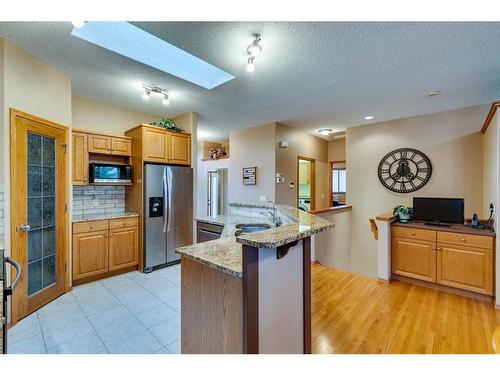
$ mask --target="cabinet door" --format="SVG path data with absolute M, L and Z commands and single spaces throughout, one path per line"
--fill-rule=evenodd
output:
M 187 165 L 191 165 L 191 136 L 187 134 L 179 133 L 168 133 L 168 138 L 169 160 L 171 163 Z
M 86 277 L 93 276 L 108 272 L 108 231 L 96 231 L 96 232 L 73 234 L 73 270 L 73 280 L 81 279 Z
M 469 290 L 475 292 L 489 295 L 493 295 L 493 250 L 464 246 L 438 243 L 437 260 L 437 280 L 438 284 Z
M 94 134 L 88 134 L 88 151 L 91 153 L 110 154 L 111 152 L 111 138 L 107 136 L 100 135 Z
M 156 130 L 147 128 L 149 129 L 144 129 L 143 138 L 143 155 L 144 159 L 148 161 L 167 162 L 168 158 L 167 149 L 167 132 L 160 129 Z
M 116 155 L 131 156 L 131 140 L 129 139 L 112 137 L 111 140 L 111 154 Z
M 109 269 L 111 271 L 131 266 L 138 264 L 138 227 L 131 227 L 133 228 L 116 229 L 110 230 L 109 245 Z
M 392 242 L 392 272 L 395 274 L 427 281 L 432 282 L 436 282 L 436 249 L 435 242 L 393 237 Z
M 86 133 L 72 132 L 72 177 L 73 185 L 88 185 L 88 178 L 89 168 L 88 164 L 87 135 Z

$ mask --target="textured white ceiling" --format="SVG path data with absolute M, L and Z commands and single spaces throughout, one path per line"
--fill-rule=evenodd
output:
M 351 23 L 328 22 L 320 23 L 292 22 L 133 22 L 139 27 L 236 76 L 234 80 L 209 91 L 70 36 L 72 25 L 68 22 L 0 22 L 0 34 L 68 76 L 72 78 L 74 95 L 163 116 L 172 116 L 188 111 L 199 112 L 200 130 L 210 138 L 224 138 L 229 130 L 277 121 L 314 133 L 321 128 L 343 129 L 347 127 L 488 103 L 500 98 L 500 23 L 435 23 L 389 22 Z M 246 73 L 246 49 L 255 31 L 262 34 L 263 54 L 258 58 L 256 72 Z M 145 101 L 141 99 L 141 82 L 160 86 L 172 92 L 171 106 L 162 106 L 160 97 Z M 440 90 L 441 96 L 427 98 L 426 92 Z M 369 113 L 376 118 L 370 121 L 362 120 Z

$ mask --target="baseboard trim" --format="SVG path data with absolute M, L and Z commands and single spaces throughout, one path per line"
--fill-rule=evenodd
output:
M 73 287 L 95 281 L 107 278 L 125 273 L 133 271 L 138 269 L 138 267 L 136 266 L 130 266 L 119 270 L 113 271 L 112 271 L 98 275 L 80 279 L 76 280 L 73 280 L 72 285 Z
M 421 280 L 415 279 L 400 275 L 392 274 L 391 278 L 394 280 L 398 280 L 404 282 L 426 287 L 437 290 L 450 293 L 459 295 L 465 297 L 471 298 L 492 304 L 496 307 L 494 297 L 460 289 L 455 288 Z
M 390 284 L 391 283 L 391 279 L 388 280 L 380 278 L 377 278 L 377 281 L 380 283 L 386 284 Z

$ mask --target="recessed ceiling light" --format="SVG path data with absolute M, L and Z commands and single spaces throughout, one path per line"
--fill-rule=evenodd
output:
M 72 25 L 76 28 L 79 29 L 85 25 L 85 21 L 72 21 Z
M 365 116 L 364 119 L 365 120 L 370 120 L 374 119 L 374 116 L 368 115 L 369 116 Z
M 318 132 L 322 135 L 326 136 L 331 134 L 332 133 L 332 129 L 320 129 Z
M 426 96 L 431 97 L 437 96 L 441 93 L 438 91 L 432 91 L 426 94 L 428 95 Z
M 86 22 L 84 27 L 72 30 L 71 35 L 136 61 L 210 90 L 236 77 L 211 64 L 131 24 L 127 22 L 93 22 Z

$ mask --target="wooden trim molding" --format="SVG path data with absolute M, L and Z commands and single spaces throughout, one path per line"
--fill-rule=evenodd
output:
M 352 205 L 342 205 L 344 206 L 340 206 L 330 207 L 322 209 L 310 211 L 311 214 L 331 213 L 338 213 L 352 210 Z
M 481 133 L 483 134 L 485 133 L 495 114 L 498 107 L 500 107 L 500 100 L 492 103 L 492 104 L 485 120 L 481 129 Z
M 242 245 L 243 275 L 243 353 L 248 354 L 259 354 L 259 266 L 258 268 L 259 259 L 258 248 L 246 245 Z
M 303 238 L 303 350 L 304 354 L 311 354 L 311 237 Z
M 391 221 L 397 218 L 397 215 L 396 215 L 392 213 L 385 213 L 387 214 L 383 214 L 376 216 L 376 220 L 383 221 Z

